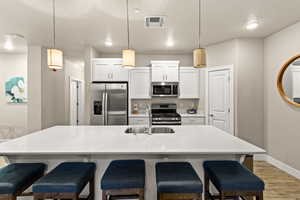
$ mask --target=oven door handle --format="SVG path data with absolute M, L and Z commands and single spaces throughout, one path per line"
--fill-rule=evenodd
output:
M 181 125 L 181 122 L 180 121 L 174 122 L 168 122 L 164 121 L 156 122 L 158 121 L 154 122 L 152 120 L 152 125 Z

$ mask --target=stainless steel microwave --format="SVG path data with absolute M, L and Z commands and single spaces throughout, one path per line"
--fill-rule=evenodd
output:
M 152 97 L 177 97 L 179 95 L 179 91 L 178 84 L 177 82 L 172 83 L 160 82 L 153 82 L 151 88 L 151 93 Z

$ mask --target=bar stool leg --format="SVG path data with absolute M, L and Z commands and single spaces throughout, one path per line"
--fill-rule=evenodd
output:
M 139 200 L 144 200 L 144 190 L 139 190 Z
M 106 191 L 102 191 L 102 200 L 108 200 Z
M 210 198 L 209 193 L 209 178 L 207 174 L 205 172 L 204 177 L 204 183 L 205 187 L 204 194 L 205 199 L 209 199 Z
M 220 194 L 220 200 L 225 200 L 225 195 L 223 191 L 221 191 Z
M 8 199 L 12 200 L 16 200 L 17 198 L 17 196 L 15 195 L 10 195 L 12 196 Z
M 93 176 L 89 182 L 89 200 L 94 200 L 95 188 L 95 181 Z
M 263 200 L 263 192 L 261 192 L 256 196 L 256 200 Z

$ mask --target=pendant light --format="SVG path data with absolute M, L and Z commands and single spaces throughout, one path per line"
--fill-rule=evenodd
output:
M 128 4 L 128 0 L 126 0 L 126 4 L 127 18 L 127 49 L 126 49 L 122 51 L 123 59 L 123 66 L 126 67 L 135 67 L 135 51 L 131 49 L 130 48 L 130 38 L 129 23 L 129 19 Z
M 200 41 L 201 31 L 201 0 L 199 0 L 199 24 L 198 29 L 199 27 L 198 34 L 199 34 L 198 37 L 199 37 L 198 40 L 199 44 L 198 48 L 193 51 L 193 60 L 194 66 L 195 68 L 199 68 L 206 67 L 206 56 L 205 49 L 203 48 L 201 48 L 201 43 L 200 45 L 201 39 Z
M 63 67 L 63 52 L 60 50 L 55 48 L 55 39 L 56 34 L 55 23 L 55 0 L 51 0 L 53 1 L 53 44 L 52 48 L 47 49 L 47 61 L 49 69 L 53 70 L 54 71 L 61 70 Z

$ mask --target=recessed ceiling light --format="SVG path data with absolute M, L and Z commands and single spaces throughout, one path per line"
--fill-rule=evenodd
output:
M 134 8 L 134 12 L 137 14 L 141 12 L 142 11 L 138 8 Z
M 9 50 L 10 51 L 14 49 L 14 47 L 11 40 L 6 40 L 6 42 L 4 44 L 4 49 Z
M 166 44 L 168 47 L 173 47 L 174 46 L 174 42 L 172 40 L 168 40 Z
M 114 44 L 110 41 L 106 41 L 105 44 L 107 46 L 112 46 Z
M 253 30 L 257 28 L 259 24 L 258 23 L 257 21 L 252 21 L 254 22 L 250 22 L 246 25 L 246 29 L 249 30 Z

